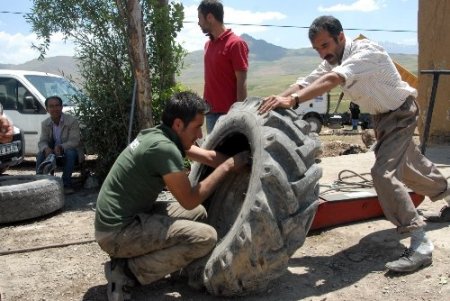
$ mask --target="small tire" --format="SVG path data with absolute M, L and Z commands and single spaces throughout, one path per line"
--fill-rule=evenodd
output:
M 304 119 L 310 126 L 310 131 L 318 134 L 321 132 L 322 126 L 322 122 L 318 117 L 314 116 L 309 116 Z
M 40 175 L 26 175 L 22 176 L 0 176 L 0 223 L 8 223 L 26 220 L 46 215 L 60 209 L 64 206 L 64 197 L 62 181 L 59 177 Z
M 213 149 L 231 156 L 239 152 L 248 150 L 252 157 L 251 169 L 231 174 L 223 181 L 210 198 L 203 203 L 208 213 L 208 223 L 216 229 L 220 240 L 213 251 L 205 260 L 203 272 L 203 282 L 206 288 L 211 294 L 219 296 L 233 296 L 264 291 L 270 282 L 285 273 L 290 257 L 304 242 L 318 207 L 318 181 L 322 174 L 321 168 L 317 165 L 316 160 L 320 152 L 320 143 L 316 134 L 310 134 L 308 125 L 291 110 L 275 110 L 261 116 L 257 110 L 263 99 L 257 98 L 250 98 L 245 101 L 235 103 L 228 113 L 220 118 L 202 146 L 207 149 Z M 213 169 L 194 162 L 190 175 L 191 184 L 195 185 L 210 174 Z

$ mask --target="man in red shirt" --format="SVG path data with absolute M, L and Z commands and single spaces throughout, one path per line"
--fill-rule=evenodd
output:
M 206 121 L 207 133 L 211 132 L 217 119 L 222 115 L 227 113 L 233 103 L 237 101 L 242 101 L 246 99 L 247 95 L 246 81 L 248 66 L 248 56 L 249 50 L 245 41 L 224 26 L 223 19 L 224 14 L 222 2 L 215 0 L 203 0 L 198 7 L 198 24 L 202 30 L 211 39 L 205 43 L 204 65 L 205 75 L 204 93 L 203 97 L 210 107 L 210 112 L 206 116 Z

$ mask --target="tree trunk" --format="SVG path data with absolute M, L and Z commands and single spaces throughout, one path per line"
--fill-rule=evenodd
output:
M 144 28 L 142 10 L 138 0 L 115 0 L 120 14 L 127 22 L 127 31 L 129 42 L 129 53 L 133 70 L 133 74 L 137 85 L 136 97 L 137 103 L 138 123 L 140 129 L 148 128 L 154 126 L 152 108 L 151 78 L 149 69 Z

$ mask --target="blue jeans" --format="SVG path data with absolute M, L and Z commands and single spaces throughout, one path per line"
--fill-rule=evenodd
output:
M 63 167 L 63 171 L 62 178 L 64 186 L 65 187 L 69 187 L 73 184 L 71 182 L 71 178 L 76 162 L 77 164 L 78 157 L 78 153 L 76 149 L 72 148 L 68 149 L 64 149 L 64 154 L 62 160 L 58 159 L 57 160 L 57 165 Z M 40 164 L 46 159 L 45 157 L 45 153 L 43 152 L 39 152 L 36 158 L 36 173 Z
M 224 115 L 224 113 L 207 113 L 206 116 L 206 129 L 208 134 L 212 132 L 213 129 L 215 124 L 220 116 Z
M 359 119 L 352 119 L 352 128 L 353 130 L 357 130 L 358 125 L 359 121 Z

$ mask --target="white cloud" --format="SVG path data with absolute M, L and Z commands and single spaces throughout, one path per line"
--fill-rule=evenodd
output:
M 350 11 L 369 12 L 377 10 L 381 9 L 380 8 L 385 6 L 385 0 L 358 0 L 350 4 L 337 4 L 327 7 L 321 6 L 317 9 L 321 12 L 337 12 Z
M 11 34 L 3 32 L 0 32 L 0 43 L 2 46 L 2 50 L 0 53 L 0 63 L 5 64 L 17 64 L 22 63 L 38 56 L 37 52 L 31 49 L 31 44 L 35 39 L 35 35 L 24 35 L 20 33 L 15 34 Z
M 37 50 L 30 48 L 33 43 L 38 44 L 36 34 L 21 34 L 23 33 L 12 34 L 0 31 L 0 43 L 1 47 L 0 56 L 0 64 L 20 64 L 38 58 L 39 54 Z M 185 21 L 184 26 L 178 36 L 177 41 L 181 43 L 189 51 L 198 50 L 202 49 L 207 39 L 197 24 L 198 20 L 197 13 L 198 2 L 184 7 Z M 226 6 L 224 7 L 225 19 L 225 23 L 246 24 L 262 24 L 285 19 L 288 17 L 280 12 L 271 11 L 259 12 L 254 12 L 247 10 L 240 10 Z M 47 53 L 47 56 L 52 56 L 65 55 L 72 56 L 75 52 L 74 44 L 69 41 L 65 43 L 61 34 L 55 34 L 51 39 L 50 48 Z M 232 28 L 235 33 L 239 35 L 243 33 L 251 34 L 268 30 L 268 28 L 260 26 L 242 26 L 231 24 L 225 26 Z
M 35 34 L 31 34 L 25 35 L 21 33 L 11 34 L 3 32 L 0 32 L 0 45 L 2 45 L 2 50 L 0 53 L 0 64 L 21 64 L 39 57 L 39 52 L 32 48 L 32 44 L 39 44 Z M 62 34 L 57 34 L 53 36 L 52 35 L 50 48 L 47 52 L 47 56 L 59 56 L 61 55 L 74 56 L 74 44 L 69 41 L 65 43 L 62 38 Z
M 192 51 L 202 49 L 207 39 L 197 24 L 198 20 L 197 5 L 184 6 L 185 20 L 184 26 L 179 35 L 177 40 L 189 51 Z M 284 14 L 277 12 L 254 12 L 246 10 L 239 10 L 225 6 L 224 9 L 224 23 L 249 24 L 261 24 L 276 20 L 281 20 L 287 18 Z M 230 24 L 226 26 L 232 28 L 235 33 L 239 35 L 245 32 L 246 33 L 250 34 L 267 30 L 267 27 L 255 26 L 242 26 Z
M 282 13 L 276 12 L 253 12 L 246 10 L 238 10 L 228 7 L 224 7 L 225 19 L 225 23 L 246 24 L 263 24 L 271 21 L 278 20 L 282 20 L 288 17 Z M 236 25 L 230 25 L 233 29 L 233 31 L 239 35 L 243 33 L 252 34 L 252 33 L 266 31 L 268 27 L 256 26 L 248 26 L 246 25 L 242 26 Z

